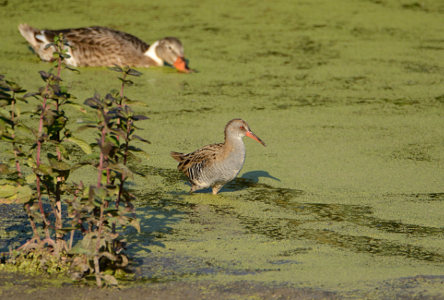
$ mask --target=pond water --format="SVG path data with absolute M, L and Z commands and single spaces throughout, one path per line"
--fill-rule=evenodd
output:
M 149 116 L 139 135 L 151 141 L 151 145 L 139 145 L 150 154 L 150 158 L 133 166 L 146 177 L 136 177 L 137 212 L 142 224 L 142 234 L 128 231 L 129 252 L 135 257 L 133 268 L 140 278 L 159 281 L 177 280 L 227 282 L 247 281 L 328 290 L 352 297 L 358 295 L 388 296 L 404 291 L 413 295 L 442 296 L 444 256 L 444 40 L 442 36 L 444 5 L 438 1 L 326 1 L 153 1 L 61 1 L 0 1 L 1 36 L 0 51 L 1 73 L 31 90 L 40 85 L 38 70 L 47 70 L 51 65 L 41 62 L 30 50 L 16 28 L 22 21 L 39 28 L 57 28 L 103 25 L 131 33 L 150 43 L 164 36 L 179 36 L 185 47 L 185 54 L 196 73 L 180 74 L 169 68 L 146 69 L 133 87 L 127 89 L 127 96 L 147 103 L 139 111 Z M 211 195 L 208 190 L 189 195 L 189 186 L 176 169 L 176 162 L 168 156 L 170 151 L 189 152 L 207 144 L 223 141 L 223 127 L 232 118 L 243 118 L 267 144 L 265 148 L 253 141 L 245 139 L 247 151 L 246 162 L 238 178 L 224 187 L 218 196 Z M 79 68 L 79 73 L 64 72 L 62 76 L 80 103 L 96 91 L 103 94 L 119 85 L 114 73 L 104 68 Z M 26 219 L 13 218 L 2 222 L 1 248 L 6 249 L 20 229 L 10 226 L 26 225 Z M 0 205 L 1 215 L 20 214 L 20 210 L 7 205 Z M 73 120 L 84 118 L 79 112 L 71 112 Z

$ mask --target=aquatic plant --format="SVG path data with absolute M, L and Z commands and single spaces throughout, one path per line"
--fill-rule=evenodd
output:
M 2 188 L 0 192 L 0 199 L 4 199 L 8 202 L 25 202 L 25 209 L 29 217 L 30 223 L 35 235 L 36 229 L 35 223 L 31 215 L 30 206 L 28 202 L 31 198 L 32 194 L 32 189 L 27 185 L 23 176 L 22 167 L 20 162 L 20 158 L 24 158 L 25 154 L 22 148 L 24 140 L 23 137 L 19 140 L 16 133 L 20 129 L 22 125 L 20 118 L 21 114 L 20 110 L 17 106 L 18 101 L 27 102 L 23 96 L 19 96 L 27 91 L 15 82 L 5 79 L 4 75 L 0 75 L 0 139 L 4 142 L 10 143 L 12 150 L 14 156 L 6 163 L 0 161 L 0 173 L 5 176 L 0 181 Z
M 89 187 L 88 196 L 77 201 L 86 201 L 90 203 L 91 213 L 87 215 L 87 220 L 81 220 L 82 212 L 82 205 L 73 205 L 73 211 L 77 218 L 77 223 L 82 224 L 86 221 L 88 225 L 83 239 L 78 248 L 73 249 L 79 253 L 84 253 L 87 261 L 92 262 L 96 276 L 97 285 L 101 287 L 103 278 L 108 284 L 115 284 L 115 279 L 107 274 L 101 276 L 100 267 L 106 261 L 106 265 L 116 269 L 127 267 L 128 259 L 121 251 L 126 241 L 116 233 L 116 226 L 132 226 L 140 231 L 140 225 L 134 215 L 127 215 L 134 210 L 131 202 L 136 198 L 125 183 L 133 174 L 127 165 L 129 157 L 136 157 L 134 153 L 144 151 L 131 145 L 130 142 L 135 139 L 148 143 L 148 141 L 139 136 L 134 134 L 136 129 L 134 122 L 147 119 L 144 115 L 135 115 L 128 103 L 133 101 L 124 96 L 124 87 L 133 83 L 126 76 L 141 76 L 135 69 L 115 67 L 110 69 L 122 73 L 120 92 L 113 91 L 102 98 L 97 92 L 92 98 L 87 99 L 83 103 L 96 111 L 96 122 L 85 125 L 83 128 L 96 128 L 98 135 L 97 140 L 93 147 L 98 148 L 99 158 L 97 169 L 97 185 Z M 83 268 L 87 265 L 84 260 L 81 264 Z M 120 205 L 123 200 L 124 205 Z
M 0 169 L 2 190 L 0 197 L 1 201 L 13 201 L 24 204 L 32 230 L 32 237 L 24 244 L 11 252 L 9 261 L 23 267 L 31 265 L 36 269 L 48 272 L 61 271 L 69 272 L 73 278 L 78 279 L 93 275 L 98 286 L 118 284 L 112 273 L 125 268 L 129 262 L 124 252 L 125 241 L 117 231 L 124 226 L 132 226 L 139 230 L 139 224 L 133 212 L 132 201 L 134 197 L 126 182 L 134 175 L 127 166 L 129 158 L 135 158 L 134 152 L 144 152 L 130 143 L 136 139 L 143 142 L 149 142 L 135 134 L 136 128 L 134 122 L 148 118 L 132 111 L 129 103 L 136 103 L 124 96 L 124 87 L 133 84 L 127 76 L 138 76 L 142 74 L 130 68 L 115 67 L 110 69 L 122 73 L 120 91 L 112 91 L 102 98 L 97 94 L 93 97 L 85 100 L 84 104 L 96 111 L 95 120 L 80 127 L 75 133 L 85 130 L 95 129 L 98 133 L 98 140 L 91 144 L 75 136 L 68 126 L 70 120 L 65 110 L 71 106 L 86 112 L 82 106 L 73 102 L 74 97 L 70 94 L 61 77 L 61 70 L 66 67 L 63 60 L 68 57 L 68 46 L 61 35 L 46 47 L 54 47 L 54 67 L 47 72 L 43 71 L 39 72 L 44 84 L 38 91 L 17 97 L 26 91 L 18 85 L 0 76 L 0 139 L 9 142 L 12 146 L 14 156 L 6 163 L 2 163 Z M 70 174 L 77 169 L 88 165 L 97 169 L 97 183 L 86 187 L 83 182 L 88 178 L 83 178 L 78 182 L 68 181 Z M 31 120 L 20 122 L 20 113 L 16 105 L 16 101 L 24 101 L 31 97 L 37 101 L 36 111 L 30 112 Z M 75 161 L 68 144 L 76 144 L 84 153 L 80 161 Z M 24 130 L 23 137 L 19 139 L 16 133 L 18 127 Z M 27 124 L 34 120 L 38 120 L 36 127 Z

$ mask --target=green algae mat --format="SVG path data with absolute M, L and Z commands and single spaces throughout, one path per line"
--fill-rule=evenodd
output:
M 186 56 L 195 74 L 180 74 L 169 68 L 143 69 L 143 74 L 127 92 L 129 97 L 147 103 L 138 110 L 149 116 L 140 135 L 151 141 L 151 145 L 141 145 L 151 156 L 133 167 L 145 176 L 136 178 L 137 210 L 143 233 L 128 232 L 128 252 L 134 257 L 133 268 L 141 286 L 159 282 L 196 285 L 202 282 L 242 290 L 241 282 L 248 282 L 253 292 L 269 286 L 329 292 L 325 294 L 300 294 L 305 297 L 391 298 L 395 297 L 444 298 L 444 103 L 444 3 L 440 1 L 389 0 L 249 1 L 20 1 L 0 1 L 0 72 L 30 90 L 40 86 L 38 71 L 50 68 L 30 51 L 17 29 L 19 22 L 50 29 L 96 25 L 107 26 L 133 34 L 149 43 L 166 36 L 176 36 L 183 42 Z M 245 138 L 247 157 L 239 178 L 227 185 L 215 197 L 208 190 L 190 195 L 186 180 L 176 169 L 176 163 L 169 155 L 169 151 L 189 152 L 207 144 L 223 141 L 223 127 L 232 118 L 246 119 L 253 131 L 267 143 L 267 148 Z M 104 68 L 79 68 L 79 73 L 64 72 L 62 76 L 80 104 L 96 92 L 103 93 L 116 86 L 115 74 Z M 1 203 L 1 251 L 18 242 L 26 220 L 19 208 Z M 82 113 L 72 112 L 72 118 L 82 120 Z

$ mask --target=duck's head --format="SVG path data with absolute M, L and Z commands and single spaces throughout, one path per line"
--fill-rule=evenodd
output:
M 168 64 L 172 66 L 181 72 L 189 73 L 190 69 L 188 68 L 187 63 L 184 57 L 184 51 L 183 46 L 179 39 L 172 37 L 167 37 L 158 41 L 155 48 L 155 52 L 156 56 Z

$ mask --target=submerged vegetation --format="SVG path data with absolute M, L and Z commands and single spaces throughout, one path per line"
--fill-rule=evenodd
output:
M 104 97 L 97 94 L 85 100 L 84 104 L 95 111 L 95 117 L 72 132 L 68 127 L 71 122 L 66 112 L 68 108 L 77 108 L 86 113 L 86 109 L 72 101 L 73 97 L 61 77 L 61 72 L 64 67 L 64 59 L 68 57 L 66 43 L 61 35 L 46 47 L 54 47 L 54 66 L 49 72 L 39 71 L 44 84 L 37 92 L 26 93 L 22 87 L 0 76 L 0 126 L 1 140 L 10 144 L 12 154 L 9 161 L 1 164 L 1 187 L 0 198 L 2 202 L 23 203 L 32 231 L 32 237 L 17 249 L 11 249 L 8 261 L 20 268 L 32 266 L 37 270 L 48 272 L 65 271 L 76 279 L 94 276 L 98 285 L 118 285 L 114 273 L 128 266 L 128 258 L 125 252 L 125 238 L 119 232 L 123 226 L 131 226 L 139 230 L 139 224 L 135 216 L 132 202 L 135 198 L 128 184 L 133 174 L 128 165 L 129 159 L 137 159 L 136 153 L 144 153 L 141 149 L 134 146 L 133 140 L 149 142 L 136 134 L 135 122 L 148 118 L 144 116 L 135 114 L 129 105 L 134 102 L 124 95 L 125 87 L 134 84 L 128 77 L 142 75 L 138 71 L 128 68 L 115 67 L 110 69 L 119 73 L 121 83 L 120 90 L 113 90 Z M 96 184 L 85 184 L 89 178 L 82 178 L 77 182 L 69 181 L 70 174 L 77 169 L 91 165 L 97 172 Z M 16 101 L 36 101 L 36 110 L 28 112 L 19 112 Z M 90 144 L 76 135 L 85 130 L 96 130 L 97 140 Z M 83 151 L 81 161 L 75 161 L 69 144 L 77 145 L 76 151 Z M 29 120 L 21 121 L 25 114 L 31 115 Z

